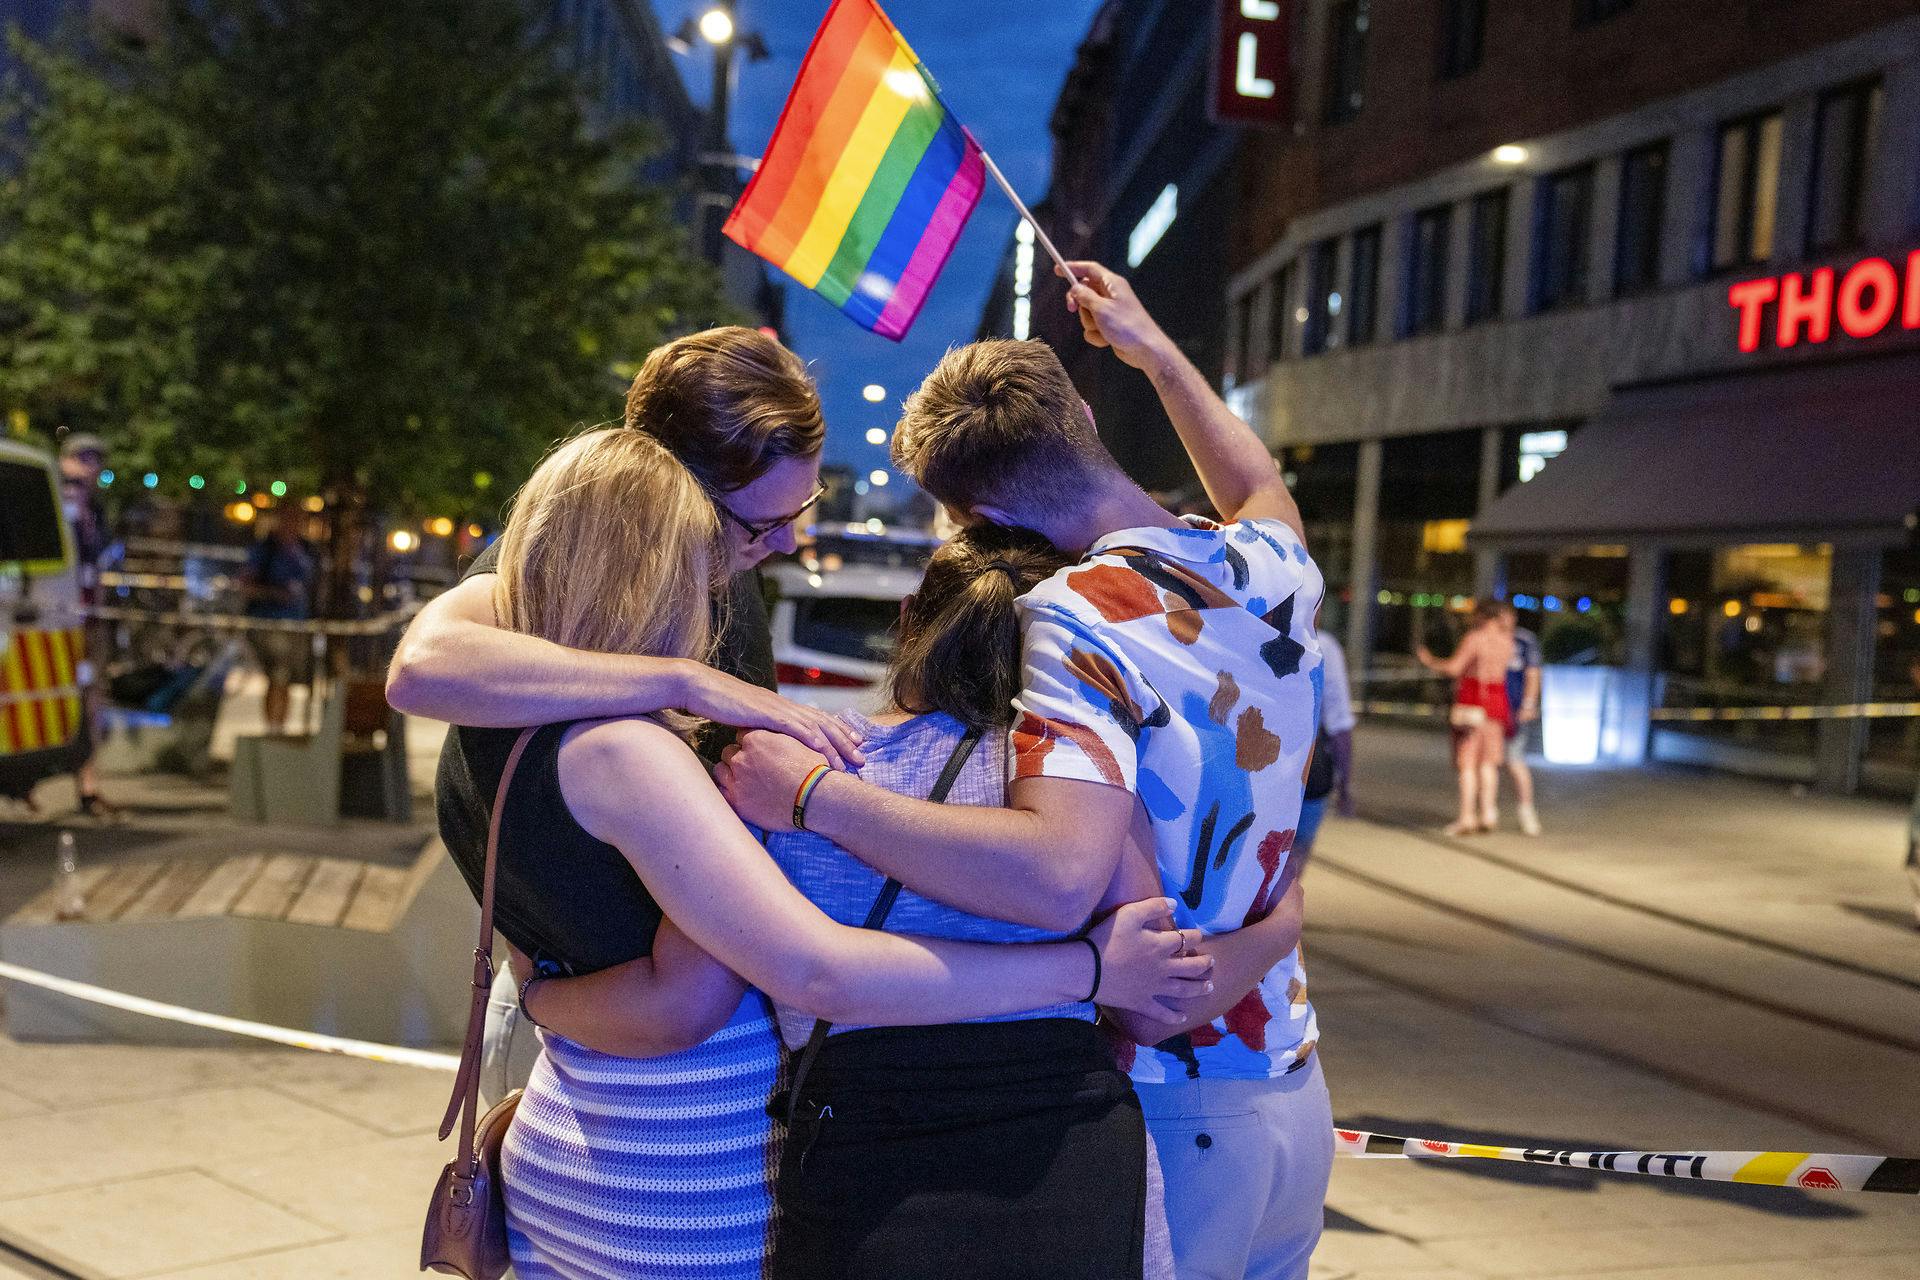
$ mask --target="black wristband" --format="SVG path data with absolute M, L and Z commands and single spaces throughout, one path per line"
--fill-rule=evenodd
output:
M 1082 1002 L 1095 1003 L 1102 983 L 1102 958 L 1097 944 L 1089 937 L 1081 936 L 1075 940 L 1085 943 L 1088 946 L 1093 958 L 1093 978 L 1090 990 Z
M 527 998 L 534 985 L 551 975 L 537 970 L 520 985 L 517 999 L 519 1015 L 535 1027 L 543 1030 L 548 1029 L 532 1015 L 527 1004 Z

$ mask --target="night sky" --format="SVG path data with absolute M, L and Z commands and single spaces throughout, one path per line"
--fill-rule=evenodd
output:
M 1051 154 L 1048 121 L 1063 80 L 1100 0 L 882 0 L 887 13 L 941 85 L 945 98 L 1029 203 L 1044 194 Z M 950 345 L 970 341 L 1017 215 L 991 180 L 981 202 L 911 332 L 899 345 L 868 333 L 821 299 L 787 279 L 788 323 L 793 349 L 810 362 L 822 393 L 829 429 L 825 458 L 867 470 L 886 465 L 886 448 L 864 442 L 869 427 L 892 428 L 900 402 Z M 743 154 L 761 155 L 829 0 L 737 0 L 741 28 L 761 30 L 773 57 L 740 66 L 732 125 L 733 143 Z M 696 101 L 705 103 L 711 90 L 711 64 L 703 45 L 690 57 L 677 58 Z M 698 0 L 655 0 L 656 12 L 668 32 L 707 7 Z M 889 398 L 878 404 L 866 404 L 860 393 L 869 381 L 885 386 Z

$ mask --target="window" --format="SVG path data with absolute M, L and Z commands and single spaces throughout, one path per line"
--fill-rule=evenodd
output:
M 1538 474 L 1548 462 L 1565 451 L 1568 443 L 1568 432 L 1564 429 L 1534 431 L 1522 434 L 1519 441 L 1518 478 L 1521 483 L 1528 481 Z
M 1600 22 L 1618 15 L 1631 7 L 1633 0 L 1575 0 L 1574 9 L 1575 26 L 1585 26 Z
M 898 600 L 851 597 L 805 597 L 796 599 L 792 636 L 797 647 L 831 655 L 880 662 L 890 659 L 896 642 L 892 629 L 900 618 L 900 604 Z
M 1467 75 L 1480 65 L 1483 51 L 1486 5 L 1486 0 L 1444 0 L 1439 55 L 1439 74 L 1442 79 L 1453 79 Z
M 1286 336 L 1289 332 L 1289 322 L 1292 318 L 1292 290 L 1294 278 L 1294 264 L 1289 263 L 1274 274 L 1270 281 L 1269 318 L 1267 341 L 1267 360 L 1271 364 L 1286 358 L 1288 351 Z
M 1623 296 L 1648 289 L 1658 284 L 1669 145 L 1665 140 L 1629 151 L 1622 160 L 1620 202 L 1615 261 L 1615 293 Z
M 1364 345 L 1375 340 L 1377 324 L 1377 301 L 1382 240 L 1382 227 L 1377 224 L 1355 231 L 1353 239 L 1348 289 L 1344 307 L 1348 317 L 1348 342 L 1353 345 Z
M 1409 236 L 1405 293 L 1401 329 L 1404 337 L 1440 331 L 1445 322 L 1448 245 L 1451 228 L 1451 209 L 1444 205 L 1427 209 L 1415 215 Z
M 61 517 L 47 471 L 41 467 L 8 460 L 0 462 L 0 563 L 40 560 L 61 561 L 66 554 L 61 535 Z
M 1332 322 L 1342 309 L 1344 301 L 1335 284 L 1337 242 L 1331 238 L 1319 242 L 1310 249 L 1306 258 L 1306 315 L 1302 336 L 1303 354 L 1311 355 L 1321 353 L 1339 341 Z
M 1509 197 L 1507 188 L 1475 196 L 1470 209 L 1470 251 L 1467 282 L 1466 319 L 1469 324 L 1496 318 L 1502 310 L 1504 277 L 1506 268 L 1506 231 Z
M 1536 213 L 1532 310 L 1542 311 L 1586 301 L 1594 171 L 1591 163 L 1542 178 Z
M 1876 139 L 1884 92 L 1878 80 L 1841 87 L 1822 96 L 1818 106 L 1807 238 L 1807 252 L 1817 254 L 1851 246 L 1860 241 L 1862 197 Z
M 1363 106 L 1365 69 L 1368 35 L 1370 25 L 1369 0 L 1336 0 L 1330 11 L 1330 59 L 1326 119 L 1329 124 L 1339 124 L 1352 120 Z
M 1720 133 L 1709 261 L 1712 270 L 1723 270 L 1765 262 L 1773 257 L 1782 141 L 1782 116 L 1776 111 L 1723 124 Z

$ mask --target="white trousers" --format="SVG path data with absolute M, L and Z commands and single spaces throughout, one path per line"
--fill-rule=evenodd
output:
M 1323 1229 L 1325 1199 L 1335 1150 L 1329 1097 L 1316 1053 L 1307 1067 L 1269 1081 L 1204 1079 L 1136 1086 L 1164 1171 L 1167 1212 L 1179 1280 L 1306 1280 L 1310 1259 Z

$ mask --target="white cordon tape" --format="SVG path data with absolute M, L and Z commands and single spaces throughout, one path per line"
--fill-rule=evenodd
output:
M 1873 702 L 1841 705 L 1797 705 L 1793 706 L 1657 708 L 1650 711 L 1650 718 L 1656 721 L 1714 722 L 1744 721 L 1802 721 L 1806 720 L 1908 718 L 1920 716 L 1920 702 Z
M 1826 1190 L 1873 1191 L 1920 1195 L 1920 1159 L 1797 1152 L 1598 1152 L 1506 1147 L 1417 1139 L 1335 1128 L 1336 1154 L 1349 1157 L 1431 1159 L 1476 1158 L 1651 1176 Z M 453 1073 L 460 1063 L 455 1055 L 305 1032 L 186 1008 L 102 988 L 0 961 L 0 977 L 93 1003 L 151 1017 L 309 1050 Z
M 1449 710 L 1449 704 L 1387 700 L 1364 700 L 1356 703 L 1357 709 L 1365 714 L 1445 717 Z
M 1920 1159 L 1864 1155 L 1762 1151 L 1728 1151 L 1661 1153 L 1630 1151 L 1584 1151 L 1509 1147 L 1418 1139 L 1336 1128 L 1336 1154 L 1355 1158 L 1484 1159 L 1635 1175 L 1818 1190 L 1865 1191 L 1920 1195 Z
M 0 977 L 96 1004 L 175 1023 L 189 1025 L 314 1051 L 452 1073 L 459 1067 L 459 1056 L 284 1028 L 223 1015 L 202 1012 L 59 977 L 0 960 Z
M 407 622 L 421 606 L 413 606 L 366 619 L 334 620 L 286 620 L 257 618 L 243 615 L 145 610 L 114 606 L 88 606 L 82 611 L 88 618 L 101 621 L 173 626 L 215 631 L 289 633 L 357 637 L 384 635 Z

